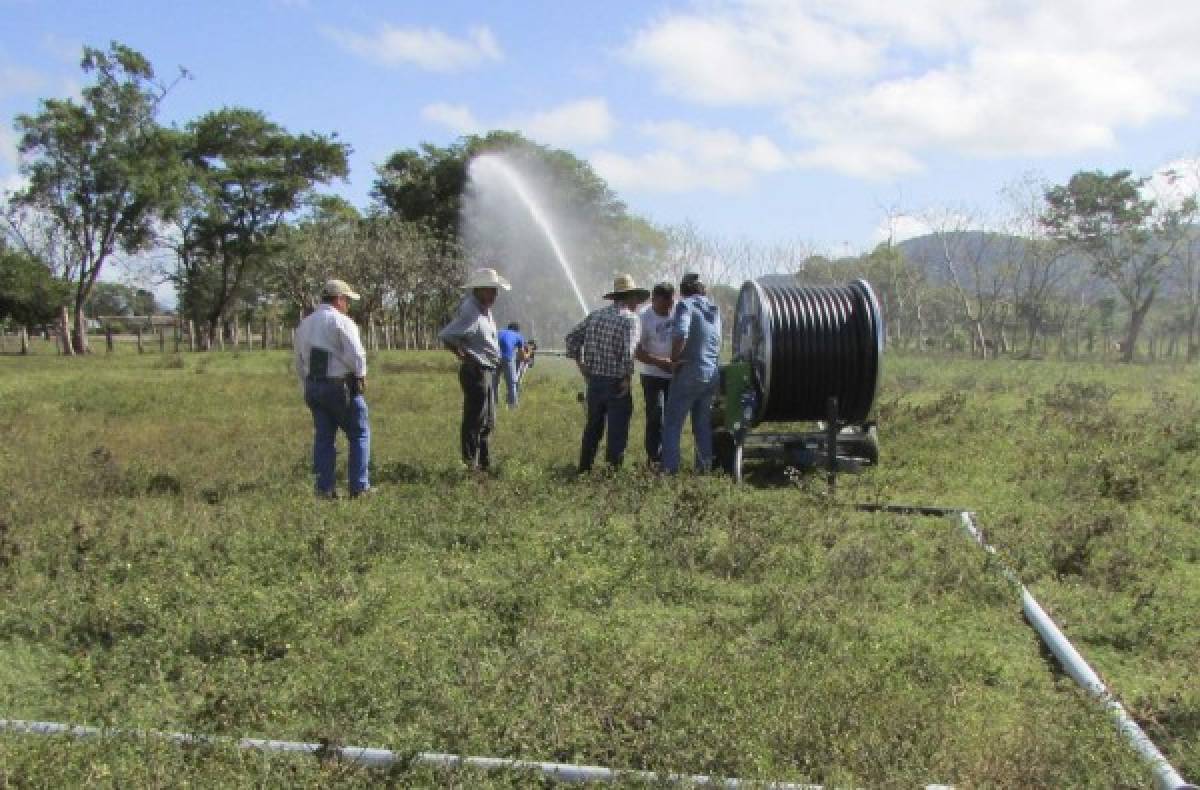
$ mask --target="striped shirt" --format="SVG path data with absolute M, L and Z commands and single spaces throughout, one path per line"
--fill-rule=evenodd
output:
M 590 376 L 620 378 L 632 376 L 634 368 L 634 354 L 640 335 L 641 328 L 638 316 L 629 309 L 615 304 L 595 311 L 568 333 L 565 340 L 567 357 L 579 361 Z

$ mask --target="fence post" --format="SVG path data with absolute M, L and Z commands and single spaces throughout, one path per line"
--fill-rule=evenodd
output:
M 274 337 L 274 347 L 277 349 L 282 348 L 282 324 L 276 324 L 276 331 Z
M 140 326 L 136 330 L 136 340 L 138 353 L 140 354 L 144 353 L 143 340 L 143 332 Z
M 224 340 L 225 328 L 222 324 L 218 324 L 216 328 L 217 348 L 220 352 L 224 350 Z
M 105 326 L 104 333 L 105 331 L 106 347 L 106 353 L 112 353 L 114 350 L 113 334 L 111 326 Z
M 267 319 L 265 317 L 263 320 L 262 328 L 261 349 L 265 351 L 268 347 L 269 331 L 268 332 L 269 326 Z
M 158 330 L 158 334 L 159 348 L 160 353 L 165 353 L 165 333 L 161 326 Z
M 20 331 L 20 353 L 26 356 L 29 352 L 29 340 L 27 328 L 22 327 Z
M 188 320 L 188 330 L 189 350 L 193 352 L 196 350 L 195 324 L 193 320 Z

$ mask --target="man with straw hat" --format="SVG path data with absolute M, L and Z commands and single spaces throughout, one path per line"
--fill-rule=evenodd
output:
M 500 360 L 497 329 L 491 310 L 501 289 L 510 291 L 511 285 L 492 268 L 480 268 L 472 273 L 463 287 L 466 292 L 455 317 L 439 334 L 439 339 L 460 360 L 459 379 L 464 399 L 461 433 L 461 451 L 463 462 L 470 471 L 487 471 L 490 466 L 489 438 L 495 422 L 494 372 Z
M 613 304 L 595 311 L 569 332 L 565 339 L 566 355 L 576 362 L 587 383 L 586 400 L 587 416 L 582 438 L 579 465 L 581 474 L 591 469 L 607 423 L 606 462 L 615 468 L 620 466 L 627 443 L 633 405 L 630 385 L 634 368 L 634 356 L 640 335 L 640 322 L 634 310 L 649 297 L 649 291 L 636 286 L 629 274 L 618 274 L 615 279 L 613 290 L 603 296 Z
M 351 498 L 371 491 L 368 474 L 370 451 L 370 432 L 367 406 L 364 396 L 366 384 L 366 357 L 357 325 L 347 314 L 350 301 L 359 299 L 359 295 L 343 280 L 332 279 L 323 284 L 321 305 L 296 328 L 294 348 L 295 364 L 314 423 L 313 467 L 316 479 L 316 492 L 319 497 L 337 499 L 335 484 L 336 438 L 339 428 L 345 433 L 348 441 L 348 482 Z

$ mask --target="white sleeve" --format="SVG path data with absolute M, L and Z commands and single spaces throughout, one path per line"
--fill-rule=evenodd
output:
M 361 342 L 359 330 L 353 320 L 348 317 L 344 316 L 338 322 L 338 328 L 342 338 L 342 344 L 347 353 L 349 365 L 352 369 L 355 376 L 361 378 L 367 376 L 367 366 L 365 350 Z

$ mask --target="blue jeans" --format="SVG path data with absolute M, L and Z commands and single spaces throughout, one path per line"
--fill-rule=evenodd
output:
M 718 376 L 705 380 L 696 368 L 686 364 L 676 374 L 672 381 L 665 406 L 662 445 L 663 469 L 672 474 L 679 472 L 681 460 L 681 439 L 684 422 L 690 414 L 695 447 L 695 468 L 699 473 L 711 469 L 713 455 L 711 409 L 719 382 Z
M 518 405 L 518 386 L 517 361 L 515 357 L 501 359 L 496 376 L 495 387 L 498 400 L 499 386 L 499 379 L 502 377 L 506 386 L 506 402 L 510 408 Z
M 370 434 L 367 405 L 364 396 L 350 396 L 343 379 L 308 379 L 305 384 L 305 401 L 312 413 L 314 426 L 313 464 L 318 494 L 332 494 L 335 490 L 336 440 L 338 428 L 344 432 L 348 441 L 348 482 L 351 493 L 356 493 L 370 488 L 368 473 L 370 453 Z
M 648 461 L 652 463 L 660 463 L 662 459 L 662 441 L 664 410 L 672 378 L 642 374 L 640 376 L 645 405 L 645 449 Z
M 628 388 L 620 392 L 624 380 L 619 378 L 596 376 L 590 376 L 587 380 L 587 392 L 586 396 L 587 418 L 582 439 L 579 466 L 580 471 L 587 471 L 591 469 L 607 423 L 608 435 L 606 450 L 606 461 L 614 467 L 621 466 L 627 442 L 633 406 L 632 395 Z

